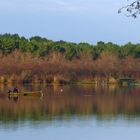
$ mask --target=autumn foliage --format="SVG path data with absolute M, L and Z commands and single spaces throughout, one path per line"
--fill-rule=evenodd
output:
M 116 80 L 123 77 L 130 77 L 139 80 L 140 76 L 140 59 L 129 56 L 125 58 L 120 58 L 117 56 L 113 55 L 109 53 L 104 53 L 97 59 L 96 60 L 90 59 L 90 54 L 85 54 L 79 59 L 68 60 L 62 55 L 64 54 L 54 52 L 52 53 L 47 57 L 43 58 L 37 57 L 30 53 L 22 53 L 18 51 L 14 51 L 14 52 L 6 56 L 1 54 L 0 59 L 0 79 L 1 83 L 12 83 L 16 82 L 21 83 L 46 83 L 50 84 L 54 83 L 59 84 L 63 84 L 75 82 L 100 83 L 104 82 L 105 83 L 109 83 L 111 78 L 116 79 Z
M 32 37 L 28 39 L 24 37 L 21 37 L 17 34 L 4 34 L 0 36 L 0 82 L 3 83 L 44 83 L 53 84 L 51 83 L 60 84 L 73 83 L 77 82 L 84 83 L 100 83 L 104 84 L 111 83 L 118 83 L 119 79 L 124 78 L 128 78 L 133 79 L 138 82 L 140 78 L 140 44 L 136 44 L 128 43 L 124 45 L 118 45 L 110 42 L 106 43 L 101 41 L 94 45 L 87 43 L 82 42 L 80 43 L 67 42 L 62 40 L 58 41 L 54 41 L 44 38 L 37 36 Z

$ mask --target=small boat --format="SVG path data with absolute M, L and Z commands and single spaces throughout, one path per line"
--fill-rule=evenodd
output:
M 10 92 L 9 95 L 11 97 L 24 96 L 32 96 L 39 97 L 43 97 L 43 92 L 41 91 L 36 91 L 34 92 L 20 92 L 18 93 L 14 92 Z

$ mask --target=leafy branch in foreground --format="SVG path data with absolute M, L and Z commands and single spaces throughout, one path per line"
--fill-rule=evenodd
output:
M 130 17 L 137 18 L 137 17 L 140 13 L 140 0 L 136 0 L 134 1 L 130 4 L 127 5 L 123 7 L 118 10 L 118 13 L 122 13 L 122 12 L 128 17 Z

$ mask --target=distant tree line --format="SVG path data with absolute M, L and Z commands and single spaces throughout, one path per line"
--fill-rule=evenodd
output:
M 63 41 L 54 41 L 39 37 L 39 36 L 32 37 L 29 39 L 20 36 L 16 34 L 13 35 L 9 34 L 0 35 L 0 83 L 46 83 L 50 84 L 55 83 L 57 84 L 78 82 L 83 83 L 107 83 L 118 84 L 120 78 L 128 78 L 135 79 L 135 83 L 136 82 L 140 84 L 140 44 L 136 44 L 128 43 L 124 45 L 118 45 L 110 42 L 106 43 L 99 41 L 96 45 L 92 45 L 87 43 L 75 43 Z
M 48 40 L 48 39 L 37 36 L 31 37 L 30 39 L 24 38 L 26 37 L 21 37 L 17 34 L 12 34 L 14 35 L 8 34 L 3 34 L 1 35 L 0 36 L 0 53 L 3 55 L 7 55 L 17 50 L 24 53 L 30 53 L 38 57 L 46 57 L 50 55 L 52 53 L 57 52 L 63 55 L 67 60 L 80 59 L 84 54 L 88 54 L 91 58 L 91 59 L 95 60 L 99 58 L 104 53 L 109 53 L 120 58 L 124 58 L 128 56 L 132 56 L 135 58 L 139 58 L 140 56 L 140 44 L 136 44 L 128 43 L 124 45 L 118 45 L 111 42 L 105 43 L 101 41 L 96 44 L 97 45 L 92 45 L 88 43 L 77 43 L 62 41 L 64 40 L 56 41 Z

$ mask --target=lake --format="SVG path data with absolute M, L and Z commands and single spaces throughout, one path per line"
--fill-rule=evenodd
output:
M 56 85 L 52 86 L 40 85 L 17 85 L 21 91 L 37 91 L 42 90 L 44 94 L 43 98 L 26 96 L 20 97 L 16 100 L 8 98 L 7 91 L 13 87 L 12 85 L 5 86 L 1 84 L 0 89 L 0 138 L 4 140 L 23 140 L 27 139 L 40 140 L 46 139 L 51 140 L 77 140 L 75 139 L 84 140 L 90 140 L 94 139 L 99 140 L 116 140 L 121 139 L 134 140 L 132 139 L 138 140 L 140 136 L 140 87 L 128 87 L 106 86 L 82 85 L 70 85 L 62 86 Z

